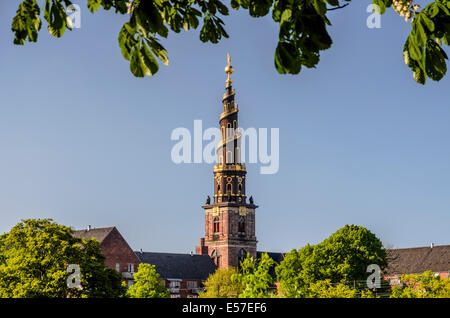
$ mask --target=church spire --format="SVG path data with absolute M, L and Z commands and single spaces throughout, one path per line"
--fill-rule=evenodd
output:
M 255 234 L 255 211 L 257 207 L 251 198 L 247 204 L 246 185 L 246 166 L 241 160 L 241 135 L 238 131 L 238 108 L 235 102 L 235 92 L 232 86 L 231 74 L 235 71 L 231 65 L 231 56 L 227 54 L 227 64 L 224 71 L 227 75 L 225 92 L 222 97 L 223 111 L 219 118 L 219 123 L 222 137 L 216 148 L 217 152 L 218 163 L 214 167 L 214 199 L 208 196 L 206 203 L 203 207 L 205 211 L 205 237 L 200 239 L 200 245 L 196 247 L 196 254 L 209 254 L 218 267 L 225 267 L 232 266 L 237 268 L 248 253 L 253 257 L 257 256 L 256 248 L 257 242 Z

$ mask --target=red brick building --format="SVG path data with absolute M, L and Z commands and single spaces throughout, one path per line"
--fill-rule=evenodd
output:
M 197 297 L 199 292 L 203 291 L 203 284 L 210 274 L 214 273 L 217 268 L 212 259 L 207 255 L 176 254 L 172 253 L 134 252 L 130 247 L 116 227 L 96 228 L 89 227 L 85 230 L 78 230 L 74 232 L 74 236 L 87 240 L 94 239 L 99 242 L 102 252 L 105 257 L 105 265 L 121 273 L 123 278 L 129 287 L 134 282 L 133 275 L 138 270 L 138 266 L 141 262 L 155 265 L 156 270 L 164 281 L 166 288 L 171 292 L 171 297 L 176 298 Z
M 115 270 L 122 274 L 122 277 L 126 280 L 128 285 L 133 284 L 133 274 L 137 269 L 140 262 L 139 259 L 130 247 L 119 231 L 115 227 L 97 228 L 92 228 L 89 226 L 84 230 L 76 230 L 73 236 L 89 240 L 93 238 L 99 241 L 102 252 L 105 257 L 105 265 L 110 268 Z

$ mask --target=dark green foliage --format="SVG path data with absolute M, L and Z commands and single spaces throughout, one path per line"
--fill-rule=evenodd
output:
M 124 58 L 130 61 L 130 70 L 137 77 L 151 76 L 159 70 L 157 59 L 168 65 L 167 52 L 159 42 L 159 37 L 166 38 L 170 31 L 177 33 L 183 30 L 197 29 L 201 23 L 200 40 L 204 42 L 218 43 L 224 37 L 228 37 L 221 16 L 229 15 L 229 10 L 222 0 L 157 0 L 153 1 L 135 0 L 87 0 L 87 7 L 92 14 L 101 7 L 106 10 L 114 8 L 116 13 L 125 14 L 130 12 L 130 18 L 121 29 L 118 40 Z M 326 27 L 332 25 L 328 17 L 330 9 L 341 8 L 352 0 L 230 0 L 230 6 L 234 9 L 248 10 L 250 16 L 256 18 L 272 14 L 272 18 L 279 26 L 278 44 L 275 49 L 274 63 L 277 71 L 281 74 L 298 74 L 304 66 L 313 69 L 320 61 L 320 52 L 331 47 L 332 41 Z M 415 12 L 411 25 L 412 30 L 405 43 L 404 56 L 408 55 L 408 65 L 411 69 L 417 82 L 424 84 L 427 77 L 439 81 L 447 72 L 446 62 L 447 56 L 441 48 L 442 44 L 448 45 L 450 40 L 450 0 L 434 0 L 421 11 Z M 38 32 L 41 26 L 40 9 L 35 0 L 23 0 L 19 5 L 16 15 L 13 19 L 11 27 L 15 35 L 14 44 L 23 44 L 27 41 L 36 42 Z M 48 30 L 54 37 L 61 37 L 70 25 L 67 21 L 66 8 L 72 3 L 68 0 L 44 0 L 44 17 L 48 24 Z M 372 0 L 382 15 L 392 4 L 392 0 Z
M 97 241 L 91 240 L 87 242 L 72 236 L 73 232 L 69 227 L 57 224 L 48 219 L 28 219 L 18 224 L 7 233 L 0 236 L 0 297 L 17 297 L 21 298 L 40 297 L 123 297 L 125 293 L 120 274 L 104 265 L 104 259 Z M 68 264 L 75 264 L 80 266 L 81 274 L 81 289 L 74 288 L 70 289 L 67 285 L 68 274 L 67 269 Z
M 414 79 L 421 84 L 425 84 L 428 76 L 433 80 L 438 81 L 444 77 L 447 71 L 446 60 L 448 59 L 447 55 L 442 48 L 442 44 L 449 45 L 450 39 L 450 1 L 446 0 L 436 0 L 427 5 L 423 10 L 415 12 L 411 24 L 412 29 L 405 43 L 403 51 L 404 61 L 412 70 Z M 383 14 L 386 8 L 392 5 L 392 0 L 374 0 L 373 3 L 379 5 Z
M 40 9 L 35 0 L 24 0 L 19 6 L 16 15 L 13 19 L 11 27 L 12 31 L 15 33 L 14 40 L 14 44 L 23 45 L 26 40 L 33 42 L 37 41 L 38 32 L 41 28 Z
M 267 253 L 263 253 L 259 259 L 254 258 L 248 253 L 246 258 L 241 263 L 239 273 L 232 276 L 232 281 L 241 284 L 243 289 L 238 296 L 240 298 L 266 298 L 276 296 L 276 289 L 274 285 L 274 279 L 270 274 L 270 270 L 276 263 L 269 257 Z
M 310 285 L 319 281 L 329 280 L 333 283 L 341 283 L 350 284 L 354 282 L 362 282 L 365 284 L 366 280 L 369 275 L 366 271 L 369 264 L 377 264 L 382 270 L 387 266 L 386 253 L 380 240 L 372 233 L 364 227 L 353 225 L 346 225 L 319 244 L 313 246 L 307 245 L 299 250 L 293 250 L 285 255 L 284 259 L 276 269 L 277 276 L 281 292 L 285 297 L 306 297 L 308 294 L 308 289 Z

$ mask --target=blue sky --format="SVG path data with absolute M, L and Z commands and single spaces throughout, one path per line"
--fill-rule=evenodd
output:
M 204 233 L 202 204 L 213 191 L 212 164 L 173 164 L 169 154 L 175 142 L 170 140 L 172 129 L 179 127 L 193 128 L 194 119 L 202 119 L 204 127 L 217 126 L 225 80 L 226 51 L 230 51 L 235 72 L 233 78 L 242 127 L 280 128 L 280 169 L 276 175 L 260 175 L 258 164 L 248 165 L 247 192 L 260 207 L 257 211 L 258 250 L 284 251 L 319 242 L 345 224 L 357 224 L 369 228 L 383 241 L 398 247 L 450 244 L 450 106 L 448 102 L 449 78 L 422 86 L 413 81 L 411 72 L 402 62 L 402 48 L 410 26 L 391 10 L 383 16 L 380 30 L 366 27 L 368 1 L 354 1 L 346 8 L 329 14 L 333 25 L 330 29 L 334 42 L 333 47 L 323 53 L 317 69 L 305 69 L 297 76 L 278 75 L 272 63 L 277 37 L 277 28 L 270 18 L 253 19 L 244 11 L 231 11 L 232 15 L 224 18 L 230 37 L 216 45 L 200 43 L 197 31 L 172 34 L 161 42 L 169 51 L 170 67 L 162 66 L 155 77 L 142 79 L 133 78 L 117 44 L 117 34 L 126 18 L 104 10 L 91 15 L 82 0 L 82 26 L 56 40 L 49 35 L 44 24 L 37 43 L 14 47 L 9 26 L 19 1 L 1 1 L 0 17 L 0 233 L 6 232 L 22 218 L 48 217 L 74 228 L 116 226 L 134 249 L 189 253 Z

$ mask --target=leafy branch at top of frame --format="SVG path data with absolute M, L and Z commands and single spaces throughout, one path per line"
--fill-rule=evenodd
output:
M 411 31 L 404 44 L 403 53 L 404 62 L 411 69 L 415 81 L 421 84 L 426 84 L 427 77 L 435 81 L 441 80 L 445 75 L 447 71 L 447 62 L 448 56 L 442 48 L 443 43 L 448 46 L 450 42 L 450 1 L 446 0 L 436 0 L 430 3 L 421 10 L 420 5 L 416 4 L 411 0 L 374 0 L 372 4 L 379 5 L 381 13 L 384 13 L 387 7 L 392 7 L 400 15 L 405 17 L 405 21 L 411 23 Z
M 183 30 L 197 29 L 201 23 L 200 40 L 204 42 L 218 43 L 224 37 L 228 37 L 221 17 L 229 14 L 229 8 L 219 0 L 87 0 L 87 8 L 93 13 L 101 8 L 107 10 L 114 9 L 116 13 L 130 15 L 129 21 L 124 24 L 119 32 L 118 41 L 122 54 L 130 63 L 130 70 L 137 77 L 151 76 L 159 70 L 158 58 L 164 65 L 169 63 L 167 51 L 159 42 L 159 38 L 166 38 L 170 31 L 177 33 Z M 275 50 L 274 63 L 279 74 L 298 74 L 303 67 L 313 68 L 319 63 L 321 51 L 331 48 L 332 40 L 326 28 L 332 25 L 326 14 L 346 7 L 352 0 L 230 0 L 230 7 L 236 10 L 240 9 L 248 10 L 250 16 L 257 18 L 270 14 L 279 27 L 278 43 Z M 419 11 L 413 0 L 372 0 L 378 7 L 381 14 L 391 7 L 411 23 L 412 30 L 405 43 L 403 53 L 405 62 L 411 69 L 417 82 L 424 84 L 428 77 L 438 82 L 447 72 L 446 60 L 447 56 L 442 48 L 443 44 L 448 45 L 450 38 L 450 2 L 446 0 L 436 0 Z M 15 44 L 23 45 L 27 41 L 36 42 L 42 23 L 40 17 L 41 10 L 36 0 L 23 0 L 20 4 L 11 25 Z M 72 3 L 68 0 L 43 0 L 43 15 L 48 25 L 48 30 L 54 37 L 61 37 L 67 29 L 71 30 L 71 20 L 67 17 L 66 10 Z

